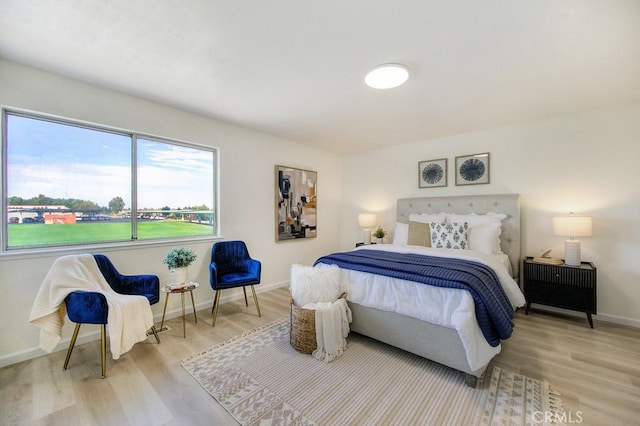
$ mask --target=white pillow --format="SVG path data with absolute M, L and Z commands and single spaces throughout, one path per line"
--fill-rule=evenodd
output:
M 489 255 L 498 254 L 502 253 L 500 246 L 501 223 L 491 223 L 484 225 L 477 225 L 469 226 L 468 231 L 468 239 L 469 249 L 474 250 Z
M 394 233 L 393 238 L 392 244 L 406 245 L 408 240 L 408 223 L 403 223 L 397 222 Z
M 469 227 L 468 232 L 468 241 L 470 250 L 476 250 L 486 254 L 501 254 L 502 252 L 500 245 L 500 237 L 502 230 L 502 221 L 508 216 L 502 213 L 488 212 L 490 213 L 479 215 L 474 213 L 463 215 L 462 214 L 448 213 L 447 218 L 448 222 L 459 222 L 457 223 L 467 222 Z M 481 229 L 474 229 L 479 227 Z
M 461 249 L 463 250 L 468 249 L 467 223 L 441 223 L 433 222 L 430 223 L 431 235 L 431 246 L 434 248 Z
M 497 220 L 501 221 L 507 218 L 507 215 L 502 213 L 489 212 L 485 215 L 495 218 Z
M 507 217 L 505 214 L 490 212 L 490 213 L 479 215 L 475 213 L 468 214 L 464 214 L 447 213 L 447 221 L 451 223 L 456 222 L 460 223 L 467 222 L 469 226 L 480 225 L 484 225 L 494 223 L 501 223 L 501 221 Z
M 446 221 L 446 214 L 443 212 L 434 214 L 424 213 L 411 213 L 409 216 L 409 221 L 424 223 L 428 224 L 432 222 L 443 223 Z
M 298 306 L 303 306 L 308 303 L 325 302 L 333 302 L 337 300 L 341 294 L 340 283 L 340 268 L 336 265 L 324 265 L 321 267 L 315 267 L 295 264 L 291 266 L 290 288 L 294 303 Z

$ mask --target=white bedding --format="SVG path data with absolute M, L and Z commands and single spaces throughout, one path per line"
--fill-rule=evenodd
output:
M 480 369 L 501 351 L 501 346 L 493 347 L 487 343 L 476 321 L 474 301 L 470 294 L 464 290 L 438 287 L 356 271 L 341 269 L 341 283 L 343 290 L 348 292 L 348 301 L 361 305 L 413 317 L 431 323 L 457 330 L 465 349 L 469 366 L 474 370 Z M 513 307 L 525 306 L 525 298 L 505 265 L 505 255 L 487 255 L 469 250 L 439 249 L 408 245 L 384 244 L 363 246 L 355 250 L 381 250 L 394 252 L 423 254 L 442 257 L 453 257 L 470 259 L 486 264 L 494 269 Z M 323 267 L 327 265 L 320 264 L 316 267 Z

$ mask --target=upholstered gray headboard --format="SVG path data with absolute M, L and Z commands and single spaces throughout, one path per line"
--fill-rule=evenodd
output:
M 512 266 L 512 274 L 516 279 L 519 275 L 521 258 L 520 245 L 520 207 L 519 194 L 499 194 L 493 195 L 446 196 L 438 197 L 428 197 L 397 199 L 397 222 L 408 223 L 409 213 L 437 213 L 441 212 L 467 214 L 474 212 L 480 214 L 491 212 L 505 213 L 507 217 L 503 222 L 501 237 L 501 247 L 503 252 L 508 255 Z

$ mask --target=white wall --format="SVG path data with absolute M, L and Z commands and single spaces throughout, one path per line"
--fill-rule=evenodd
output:
M 376 211 L 383 226 L 393 230 L 397 197 L 494 193 L 518 193 L 522 195 L 523 254 L 534 255 L 549 247 L 557 257 L 563 255 L 563 239 L 551 234 L 551 216 L 572 211 L 594 216 L 594 237 L 582 239 L 583 258 L 597 263 L 599 318 L 640 326 L 640 195 L 640 172 L 636 164 L 640 151 L 640 104 L 625 105 L 532 123 L 515 125 L 374 151 L 344 158 L 305 146 L 59 76 L 0 60 L 0 104 L 17 107 L 219 147 L 221 151 L 221 228 L 225 239 L 245 239 L 253 256 L 263 261 L 263 276 L 258 291 L 288 283 L 290 263 L 310 263 L 323 253 L 350 248 L 363 237 L 357 225 L 357 213 L 366 210 Z M 0 257 L 0 366 L 43 354 L 37 347 L 38 329 L 28 323 L 28 314 L 37 291 L 50 265 L 60 252 L 16 257 Z M 277 163 L 318 171 L 319 216 L 318 223 L 319 237 L 311 240 L 279 243 L 274 242 L 274 167 Z M 161 259 L 172 244 L 100 250 L 108 254 L 123 273 L 154 273 L 167 281 L 168 272 Z M 453 173 L 455 156 L 483 152 L 491 152 L 491 184 L 455 187 Z M 417 161 L 448 157 L 449 161 L 449 184 L 447 188 L 417 189 Z M 200 309 L 210 306 L 213 294 L 208 285 L 207 263 L 211 242 L 188 243 L 200 255 L 190 270 L 203 286 L 194 293 Z M 95 331 L 86 330 L 80 342 L 97 337 Z M 65 347 L 71 326 L 66 325 L 61 349 Z M 161 315 L 161 303 L 152 307 L 157 321 Z M 177 297 L 168 309 L 177 314 Z
M 593 216 L 593 237 L 582 239 L 582 259 L 594 262 L 598 269 L 598 318 L 640 327 L 640 185 L 640 103 L 636 103 L 554 118 L 539 122 L 508 126 L 363 153 L 345 158 L 343 173 L 343 247 L 352 246 L 354 242 L 362 240 L 361 231 L 357 226 L 357 213 L 366 210 L 378 212 L 379 222 L 393 232 L 395 220 L 395 202 L 396 198 L 450 195 L 517 193 L 522 195 L 522 255 L 539 255 L 543 249 L 553 249 L 552 256 L 564 257 L 564 238 L 552 236 L 551 216 L 574 212 Z M 454 157 L 490 151 L 490 185 L 454 186 Z M 418 189 L 417 161 L 448 158 L 448 186 L 443 188 Z
M 259 291 L 288 283 L 290 264 L 295 263 L 311 264 L 320 255 L 339 249 L 340 237 L 341 165 L 340 157 L 299 144 L 227 124 L 204 117 L 6 61 L 0 59 L 0 104 L 42 112 L 221 148 L 221 231 L 225 239 L 242 239 L 246 241 L 253 257 L 262 260 L 262 284 L 255 288 Z M 38 329 L 28 323 L 28 316 L 36 293 L 50 265 L 61 252 L 23 256 L 0 256 L 0 366 L 43 354 L 38 348 Z M 275 168 L 278 164 L 318 171 L 318 238 L 275 243 Z M 176 244 L 165 244 L 98 250 L 109 255 L 120 271 L 127 274 L 154 273 L 164 281 L 169 279 L 168 269 L 162 263 L 163 253 Z M 191 247 L 198 252 L 198 259 L 190 268 L 190 275 L 202 284 L 194 293 L 199 308 L 211 306 L 213 293 L 208 284 L 208 262 L 212 241 L 179 244 Z M 84 327 L 79 343 L 96 337 L 96 327 Z M 178 312 L 179 298 L 174 298 L 168 309 L 174 317 Z M 162 313 L 162 302 L 153 306 L 154 317 L 159 321 Z M 71 327 L 67 325 L 59 349 L 65 348 Z M 224 301 L 237 296 L 238 292 L 223 292 Z

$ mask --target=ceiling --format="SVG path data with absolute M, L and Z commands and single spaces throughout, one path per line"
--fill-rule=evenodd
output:
M 1 57 L 337 153 L 347 154 L 381 147 L 436 138 L 506 124 L 522 122 L 640 100 L 640 0 L 547 0 L 525 1 L 499 0 L 409 0 L 405 1 L 361 0 L 311 2 L 296 0 L 249 1 L 245 0 L 0 0 L 0 53 Z M 378 90 L 364 86 L 364 74 L 373 66 L 388 62 L 402 63 L 412 71 L 408 82 L 396 89 Z

